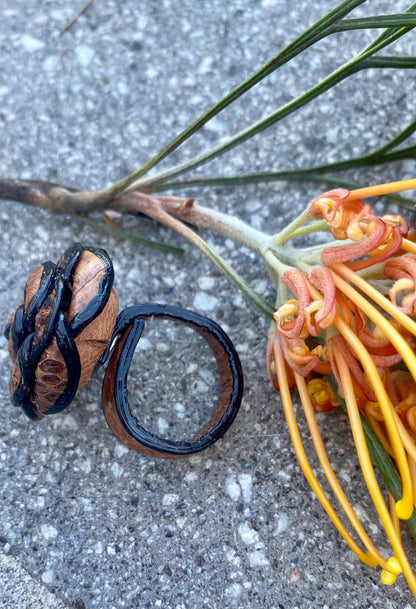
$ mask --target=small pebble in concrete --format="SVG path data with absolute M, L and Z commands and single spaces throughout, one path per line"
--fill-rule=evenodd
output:
M 44 48 L 45 44 L 43 41 L 36 38 L 30 35 L 26 34 L 25 34 L 21 37 L 20 41 L 25 50 L 31 52 L 35 52 L 40 50 Z

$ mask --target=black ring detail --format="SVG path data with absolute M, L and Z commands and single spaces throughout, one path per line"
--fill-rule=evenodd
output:
M 129 435 L 151 452 L 160 453 L 160 456 L 185 456 L 204 450 L 222 437 L 232 424 L 240 407 L 243 391 L 243 378 L 240 360 L 231 340 L 218 324 L 210 319 L 197 313 L 175 306 L 150 303 L 128 307 L 119 314 L 113 336 L 109 348 L 101 360 L 106 361 L 111 350 L 113 352 L 124 331 L 130 328 L 117 361 L 109 363 L 104 384 L 110 386 L 115 407 L 122 426 Z M 202 435 L 192 440 L 175 441 L 161 438 L 142 427 L 131 413 L 128 401 L 127 379 L 134 351 L 141 336 L 145 320 L 151 320 L 155 318 L 167 319 L 186 324 L 199 333 L 207 340 L 207 336 L 216 344 L 227 359 L 232 378 L 232 386 L 228 405 L 220 418 L 212 428 Z M 112 373 L 115 365 L 115 378 L 108 378 Z
M 10 335 L 12 340 L 14 351 L 17 352 L 24 340 L 27 334 L 25 326 L 25 318 L 24 305 L 22 304 L 16 309 L 13 321 L 13 323 L 8 325 L 5 330 L 5 336 L 8 340 Z
M 43 269 L 40 285 L 38 289 L 32 298 L 25 313 L 25 319 L 26 331 L 30 332 L 34 330 L 35 318 L 45 301 L 52 291 L 55 285 L 57 273 L 56 265 L 49 261 L 42 265 Z
M 20 406 L 28 417 L 32 419 L 37 419 L 32 402 L 30 398 L 32 384 L 34 380 L 34 372 L 31 363 L 31 351 L 33 336 L 33 334 L 27 336 L 17 353 L 17 358 L 21 375 L 20 383 L 11 397 L 11 400 L 14 406 Z
M 74 398 L 77 392 L 81 371 L 81 367 L 79 354 L 70 331 L 70 327 L 61 312 L 55 332 L 57 343 L 65 363 L 68 374 L 67 384 L 64 390 L 51 407 L 42 414 L 55 414 L 60 412 L 65 409 Z
M 100 315 L 109 299 L 114 280 L 114 270 L 112 262 L 109 256 L 105 250 L 94 248 L 87 248 L 103 263 L 104 269 L 104 274 L 100 281 L 97 293 L 86 306 L 83 310 L 78 313 L 71 321 L 70 325 L 72 334 L 75 337 L 83 331 L 87 325 Z
M 80 242 L 76 242 L 69 247 L 65 251 L 60 258 L 55 266 L 58 270 L 58 271 L 62 276 L 65 282 L 71 282 L 74 268 L 78 261 L 81 255 L 85 248 Z

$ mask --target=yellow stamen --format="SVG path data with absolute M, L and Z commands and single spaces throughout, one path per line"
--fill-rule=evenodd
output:
M 411 430 L 415 433 L 416 433 L 416 405 L 412 405 L 406 412 L 406 419 L 409 426 Z
M 294 413 L 286 371 L 285 363 L 282 351 L 276 344 L 273 352 L 280 392 L 284 411 L 292 443 L 301 468 L 309 484 L 333 523 L 339 532 L 350 547 L 361 559 L 364 563 L 374 566 L 374 558 L 365 553 L 359 548 L 346 529 L 326 496 L 315 475 L 308 461 L 302 442 Z
M 413 242 L 405 238 L 403 238 L 402 241 L 402 249 L 410 253 L 415 254 L 416 254 L 416 243 Z
M 351 329 L 341 318 L 336 317 L 334 324 L 350 345 L 360 360 L 366 372 L 375 393 L 382 412 L 394 457 L 396 461 L 403 484 L 403 498 L 397 502 L 396 507 L 397 516 L 402 519 L 408 519 L 413 513 L 413 486 L 408 463 L 403 446 L 401 437 L 396 424 L 397 417 L 374 363 L 371 357 L 359 339 Z M 339 276 L 333 273 L 334 284 L 342 291 L 371 319 L 381 328 L 385 335 L 401 354 L 416 380 L 416 357 L 404 339 L 382 314 L 377 311 L 374 307 L 351 286 Z M 338 264 L 333 267 L 342 272 L 347 269 L 354 278 L 359 276 L 344 265 Z M 366 281 L 362 281 L 364 286 L 369 285 Z M 397 311 L 396 307 L 392 307 Z
M 416 462 L 416 446 L 414 440 L 411 435 L 406 428 L 399 417 L 395 411 L 394 413 L 399 433 L 404 446 L 406 450 L 409 454 L 412 460 Z
M 359 288 L 363 292 L 367 295 L 387 313 L 397 321 L 405 328 L 415 336 L 416 336 L 416 322 L 407 315 L 401 311 L 388 299 L 384 296 L 375 288 L 346 265 L 341 263 L 339 263 L 332 265 L 334 270 Z
M 409 462 L 410 469 L 413 481 L 414 491 L 414 503 L 416 506 L 416 462 L 412 459 L 410 459 Z
M 349 194 L 344 201 L 351 201 L 375 196 L 379 196 L 392 193 L 415 189 L 416 187 L 416 179 L 410 179 L 399 181 L 371 186 L 353 190 Z
M 319 410 L 324 409 L 327 407 L 331 408 L 340 404 L 336 397 L 329 384 L 321 378 L 314 378 L 307 383 L 308 394 L 315 409 Z
M 402 572 L 399 562 L 395 556 L 391 556 L 388 561 L 388 569 L 382 571 L 381 576 L 381 582 L 385 585 L 391 585 L 395 582 L 397 575 Z
M 396 505 L 396 511 L 399 518 L 404 519 L 409 519 L 413 511 L 413 488 L 408 464 L 402 442 L 396 422 L 394 410 L 375 365 L 370 355 L 360 340 L 350 327 L 339 317 L 335 321 L 335 325 L 339 331 L 351 347 L 361 362 L 374 392 L 382 412 L 386 428 L 392 448 L 394 452 L 394 457 L 402 480 L 403 488 L 403 495 Z M 380 314 L 383 320 L 387 322 L 384 317 Z M 357 303 L 361 309 L 361 304 Z M 354 301 L 355 295 L 352 296 Z
M 365 298 L 360 294 L 341 277 L 334 274 L 333 277 L 335 285 L 363 311 L 367 317 L 373 321 L 400 354 L 405 362 L 415 381 L 416 381 L 416 357 L 413 351 L 409 345 L 392 324 Z
M 285 319 L 293 320 L 298 316 L 299 312 L 299 303 L 296 299 L 292 299 L 285 302 L 273 316 L 278 324 L 282 325 Z
M 388 494 L 390 515 L 392 519 L 393 525 L 395 529 L 397 537 L 398 536 L 400 536 L 400 522 L 398 518 L 397 517 L 395 509 L 395 501 L 393 497 L 390 492 Z
M 364 555 L 361 549 L 359 554 L 354 550 L 361 560 L 372 566 L 380 565 L 386 569 L 386 561 L 373 544 L 362 526 L 344 492 L 332 468 L 320 433 L 315 414 L 310 398 L 306 382 L 303 377 L 295 372 L 295 378 L 300 398 L 317 455 L 322 468 L 328 481 L 344 511 L 361 540 L 369 553 Z M 373 557 L 373 563 L 370 562 L 370 557 Z
M 394 582 L 397 574 L 403 571 L 410 588 L 416 595 L 416 580 L 402 546 L 401 541 L 396 532 L 376 479 L 367 447 L 354 392 L 353 384 L 348 366 L 340 353 L 335 352 L 335 358 L 342 381 L 346 404 L 358 457 L 366 484 L 394 551 L 395 556 L 389 559 L 387 568 L 382 570 L 382 583 L 389 584 Z
M 404 339 L 382 314 L 373 307 L 370 303 L 345 281 L 340 277 L 334 274 L 334 281 L 338 288 L 346 294 L 374 323 L 378 325 L 386 336 L 401 355 L 406 365 L 414 380 L 416 381 L 416 356 L 411 348 Z M 412 458 L 416 461 L 416 448 L 414 442 L 408 433 L 404 436 L 405 429 L 399 418 L 393 410 L 397 425 L 399 426 L 399 432 L 403 443 L 406 436 L 406 451 L 412 451 Z M 397 321 L 401 322 L 402 315 L 407 320 L 414 323 L 410 318 L 394 307 L 390 301 L 379 295 L 377 304 L 383 307 L 387 302 L 393 307 L 395 315 Z M 365 285 L 369 286 L 368 292 L 373 296 L 373 289 L 365 280 L 356 281 L 357 286 L 364 291 Z M 406 489 L 406 495 L 408 502 L 409 515 L 403 518 L 410 518 L 410 489 Z M 390 428 L 390 423 L 385 419 L 387 431 L 395 433 L 397 426 Z M 341 272 L 346 274 L 349 279 L 351 274 L 356 278 L 356 274 L 352 272 L 345 272 L 346 267 L 342 266 Z M 404 471 L 399 467 L 399 472 L 409 471 L 407 466 Z M 382 409 L 384 403 L 379 400 L 379 404 Z M 395 447 L 392 442 L 392 447 L 396 454 Z M 405 486 L 404 487 L 403 498 L 405 498 Z M 406 484 L 402 475 L 403 485 Z M 409 330 L 411 324 L 407 324 Z M 338 270 L 340 265 L 336 265 Z
M 360 360 L 372 385 L 382 412 L 390 442 L 403 484 L 403 495 L 396 505 L 397 517 L 404 519 L 409 519 L 413 511 L 413 486 L 408 463 L 404 450 L 400 433 L 396 424 L 397 418 L 390 400 L 385 390 L 373 360 L 359 339 L 344 321 L 338 316 L 334 324 L 350 345 Z M 378 325 L 403 358 L 416 381 L 416 358 L 412 350 L 403 338 L 381 313 L 363 297 L 351 286 L 339 276 L 333 273 L 334 284 L 355 303 L 374 323 Z M 359 276 L 344 265 L 338 264 L 333 267 L 354 279 Z M 385 299 L 395 310 L 401 313 L 391 302 Z M 370 287 L 366 281 L 361 280 L 359 287 L 363 284 Z M 406 315 L 402 314 L 404 318 L 409 319 Z

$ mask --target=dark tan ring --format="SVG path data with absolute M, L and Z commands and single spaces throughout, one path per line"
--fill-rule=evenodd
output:
M 218 324 L 208 318 L 188 310 L 173 306 L 157 304 L 144 304 L 127 308 L 119 315 L 111 344 L 111 351 L 103 385 L 102 398 L 102 406 L 108 425 L 117 437 L 128 446 L 149 456 L 165 458 L 176 458 L 190 455 L 205 449 L 221 438 L 231 425 L 240 407 L 243 391 L 243 378 L 240 360 L 232 342 Z M 171 320 L 189 326 L 205 339 L 214 354 L 220 375 L 220 391 L 215 410 L 207 423 L 195 436 L 188 440 L 175 441 L 158 437 L 141 426 L 131 412 L 128 401 L 127 378 L 134 351 L 142 333 L 145 322 L 154 318 Z

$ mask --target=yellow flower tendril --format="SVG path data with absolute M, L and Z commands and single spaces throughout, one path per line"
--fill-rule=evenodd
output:
M 402 519 L 409 519 L 413 510 L 413 491 L 409 468 L 404 449 L 396 423 L 391 402 L 381 380 L 380 376 L 371 357 L 353 331 L 339 318 L 334 324 L 350 345 L 360 360 L 373 388 L 384 419 L 392 448 L 404 486 L 403 497 L 396 505 L 397 516 Z M 370 319 L 376 320 L 387 336 L 396 347 L 395 343 L 399 345 L 399 351 L 406 362 L 415 368 L 414 372 L 416 376 L 416 358 L 407 344 L 383 316 L 357 293 L 351 295 L 362 310 L 367 313 Z M 335 277 L 334 281 L 336 286 L 342 282 L 343 291 L 348 295 L 350 291 L 350 287 L 346 285 L 339 278 Z
M 393 548 L 395 552 L 395 557 L 390 558 L 387 565 L 383 568 L 381 578 L 383 583 L 390 584 L 394 583 L 397 575 L 403 571 L 408 582 L 414 594 L 416 594 L 416 580 L 408 561 L 399 537 L 397 536 L 396 529 L 391 519 L 377 482 L 368 452 L 357 406 L 349 369 L 342 357 L 338 353 L 335 356 L 340 373 L 343 377 L 343 385 L 347 407 L 353 435 L 364 478 L 379 515 Z M 393 562 L 392 558 L 396 558 Z
M 416 189 L 416 179 L 412 178 L 413 179 L 404 180 L 365 187 L 351 191 L 348 197 L 348 200 L 354 200 L 389 194 L 400 192 L 408 190 Z
M 315 199 L 295 222 L 273 238 L 273 243 L 264 256 L 273 277 L 277 277 L 278 294 L 287 295 L 278 304 L 269 340 L 268 357 L 269 374 L 275 387 L 280 393 L 291 439 L 301 467 L 308 481 L 333 523 L 355 554 L 367 565 L 381 568 L 381 581 L 390 586 L 401 572 L 416 596 L 416 579 L 402 545 L 400 521 L 412 519 L 416 498 L 416 245 L 405 219 L 400 215 L 376 216 L 364 198 L 416 188 L 416 179 L 354 190 L 334 189 Z M 351 505 L 332 467 L 318 424 L 318 412 L 328 413 L 342 404 L 346 410 L 363 478 L 392 549 L 392 554 L 388 559 L 377 549 Z M 339 507 L 357 536 L 357 542 L 346 528 L 309 462 L 296 420 L 290 390 L 294 386 L 300 400 L 322 473 L 339 503 Z M 391 458 L 395 468 L 395 484 L 387 477 L 387 504 L 376 477 L 367 444 L 365 424 L 372 430 L 387 460 Z M 298 237 L 322 230 L 331 231 L 334 241 L 302 250 L 285 244 Z
M 310 485 L 332 521 L 344 539 L 361 560 L 370 566 L 374 566 L 386 562 L 374 547 L 373 553 L 364 553 L 359 547 L 348 532 L 326 496 L 313 471 L 310 465 L 303 446 L 293 409 L 284 361 L 281 350 L 277 349 L 274 354 L 274 358 L 281 396 L 284 410 L 292 442 L 298 459 L 303 472 Z M 364 530 L 362 535 L 366 536 Z M 358 521 L 359 528 L 362 528 Z M 373 558 L 377 555 L 377 559 Z M 371 548 L 371 541 L 369 545 Z

